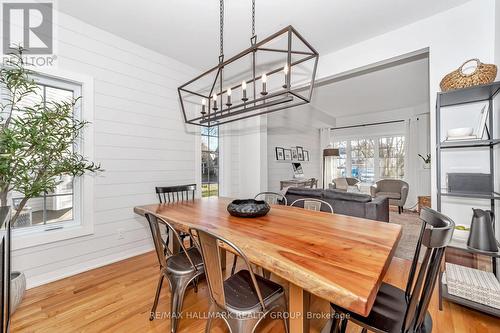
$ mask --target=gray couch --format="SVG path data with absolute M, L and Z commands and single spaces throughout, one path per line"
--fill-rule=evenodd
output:
M 351 193 L 333 189 L 334 190 L 329 190 L 302 188 L 293 187 L 288 189 L 285 195 L 287 199 L 288 205 L 301 198 L 315 198 L 323 200 L 331 204 L 335 213 L 340 214 L 387 222 L 389 222 L 389 207 L 388 198 L 380 196 L 381 197 L 373 198 L 368 194 L 356 193 Z

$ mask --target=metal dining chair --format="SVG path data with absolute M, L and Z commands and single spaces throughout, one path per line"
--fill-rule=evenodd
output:
M 191 237 L 196 238 L 205 264 L 205 271 L 211 298 L 211 304 L 205 332 L 210 332 L 213 318 L 222 318 L 232 333 L 253 333 L 260 322 L 273 310 L 287 311 L 287 304 L 284 289 L 281 285 L 253 273 L 249 261 L 245 255 L 236 245 L 225 239 L 210 232 L 199 229 L 190 229 Z M 221 244 L 230 248 L 240 256 L 246 265 L 246 269 L 240 271 L 224 280 L 222 272 L 221 260 Z M 283 312 L 281 317 L 284 323 L 286 332 L 288 332 L 288 326 Z
M 187 201 L 191 200 L 194 201 L 197 187 L 196 184 L 189 184 L 185 185 L 179 185 L 159 187 L 155 187 L 155 190 L 158 196 L 160 204 L 165 203 L 170 203 Z M 183 232 L 179 232 L 180 240 L 184 241 L 189 235 Z M 167 248 L 169 244 L 169 236 L 167 235 L 166 240 L 165 238 Z M 190 240 L 190 246 L 193 246 L 193 244 Z
M 353 313 L 335 305 L 331 304 L 334 311 L 345 316 L 335 316 L 330 332 L 346 332 L 347 320 L 338 318 L 345 318 L 362 327 L 362 332 L 372 331 L 377 332 L 393 332 L 424 333 L 432 331 L 432 320 L 428 310 L 429 303 L 439 274 L 439 269 L 445 250 L 451 239 L 455 225 L 450 218 L 432 209 L 423 207 L 420 214 L 420 218 L 422 222 L 420 233 L 405 290 L 400 289 L 392 285 L 383 283 L 380 288 L 370 314 L 366 317 Z M 426 248 L 423 260 L 417 275 L 417 267 L 422 245 Z
M 286 198 L 283 194 L 274 192 L 261 192 L 254 197 L 255 200 L 262 200 L 266 202 L 271 205 L 271 204 L 278 205 L 287 205 L 288 203 Z
M 302 198 L 300 199 L 294 200 L 290 206 L 299 207 L 309 210 L 316 211 L 322 211 L 329 212 L 333 214 L 334 213 L 333 208 L 329 203 L 320 199 L 312 198 Z
M 279 193 L 273 192 L 261 192 L 254 197 L 255 200 L 262 200 L 266 202 L 270 205 L 285 205 L 285 207 L 288 203 L 287 200 L 285 196 Z M 237 262 L 237 255 L 234 255 L 234 257 L 231 271 L 231 275 L 235 273 Z
M 160 217 L 150 213 L 146 213 L 145 215 L 150 227 L 151 232 L 160 268 L 160 275 L 153 305 L 151 311 L 150 320 L 154 319 L 163 282 L 165 278 L 169 281 L 171 292 L 171 332 L 175 333 L 177 330 L 185 292 L 189 284 L 193 282 L 194 291 L 197 292 L 197 280 L 200 275 L 204 274 L 204 267 L 201 255 L 197 247 L 192 247 L 186 248 L 182 242 L 176 230 L 166 221 Z M 166 247 L 162 237 L 160 226 L 164 226 L 166 233 L 171 232 L 173 236 L 178 240 L 183 251 L 174 254 Z

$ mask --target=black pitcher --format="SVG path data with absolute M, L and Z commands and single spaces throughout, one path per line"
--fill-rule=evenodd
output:
M 495 237 L 493 225 L 494 225 L 494 214 L 491 210 L 473 209 L 473 214 L 470 231 L 469 237 L 467 242 L 467 246 L 474 249 L 487 252 L 494 252 L 498 251 L 498 243 Z

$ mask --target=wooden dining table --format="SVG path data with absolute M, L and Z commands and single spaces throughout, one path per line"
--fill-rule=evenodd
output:
M 290 332 L 304 332 L 308 328 L 305 313 L 308 309 L 306 296 L 310 293 L 360 315 L 367 316 L 370 312 L 380 285 L 390 263 L 401 235 L 401 226 L 393 224 L 349 216 L 307 210 L 296 207 L 273 205 L 267 216 L 256 218 L 240 218 L 231 216 L 226 209 L 232 198 L 213 197 L 165 204 L 154 204 L 134 207 L 135 213 L 143 215 L 147 212 L 156 214 L 168 221 L 178 230 L 186 232 L 192 227 L 212 232 L 232 242 L 242 250 L 251 262 L 289 282 Z

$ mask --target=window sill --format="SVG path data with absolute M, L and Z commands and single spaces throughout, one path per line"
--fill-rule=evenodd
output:
M 20 229 L 16 230 L 12 230 L 12 249 L 13 251 L 37 246 L 56 242 L 89 235 L 93 234 L 93 225 L 89 224 L 85 225 L 67 225 L 55 229 L 49 230 L 45 229 L 25 230 Z

